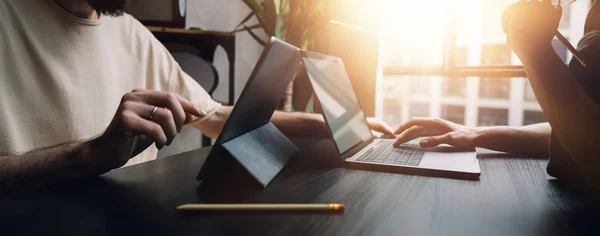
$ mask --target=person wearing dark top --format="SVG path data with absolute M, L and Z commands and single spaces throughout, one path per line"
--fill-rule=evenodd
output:
M 600 144 L 598 144 L 600 132 L 600 39 L 600 3 L 594 0 L 585 23 L 584 35 L 577 47 L 586 66 L 582 66 L 575 58 L 566 66 L 550 45 L 558 26 L 562 11 L 560 7 L 553 6 L 550 0 L 518 1 L 507 7 L 504 13 L 509 15 L 506 27 L 508 44 L 521 60 L 533 90 L 546 117 L 549 122 L 519 127 L 498 126 L 494 127 L 467 127 L 437 118 L 416 118 L 401 125 L 396 131 L 398 137 L 395 144 L 398 145 L 419 137 L 427 137 L 419 143 L 424 147 L 432 147 L 443 143 L 456 146 L 478 147 L 535 157 L 550 157 L 547 169 L 548 174 L 577 186 L 596 197 L 600 196 L 600 156 Z

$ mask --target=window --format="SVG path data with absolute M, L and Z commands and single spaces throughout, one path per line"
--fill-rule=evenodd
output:
M 383 68 L 383 76 L 380 90 L 383 94 L 378 114 L 391 125 L 397 125 L 413 117 L 422 116 L 440 117 L 454 122 L 471 126 L 482 125 L 511 125 L 516 126 L 537 123 L 546 121 L 529 83 L 520 61 L 507 45 L 501 25 L 501 16 L 505 7 L 515 0 L 442 0 L 426 1 L 404 0 L 382 0 L 381 34 L 386 36 L 381 39 L 381 64 Z M 579 1 L 563 7 L 563 15 L 558 30 L 575 45 L 581 35 L 584 21 L 590 6 L 586 1 Z M 566 63 L 572 56 L 561 43 L 556 40 L 552 44 L 555 50 Z
M 464 124 L 465 105 L 442 105 L 441 108 L 441 118 L 451 121 L 458 124 Z
M 508 100 L 510 91 L 510 78 L 505 78 L 501 77 L 495 78 L 481 77 L 479 91 L 480 97 L 489 98 L 501 99 Z M 482 45 L 481 56 L 481 65 L 510 65 L 512 60 L 511 59 L 511 51 L 507 44 L 503 43 L 494 43 L 492 44 L 486 44 Z
M 526 125 L 534 124 L 542 122 L 545 122 L 546 120 L 542 111 L 525 111 L 523 124 Z
M 488 108 L 480 107 L 479 109 L 478 126 L 491 126 L 504 125 L 508 125 L 508 109 Z
M 451 78 L 445 77 L 442 81 L 442 96 L 449 97 L 458 97 L 462 98 L 466 96 L 466 79 L 465 77 L 461 77 Z
M 421 102 L 410 102 L 410 104 L 411 118 L 420 117 L 425 117 L 429 115 L 429 106 L 431 106 L 427 103 Z

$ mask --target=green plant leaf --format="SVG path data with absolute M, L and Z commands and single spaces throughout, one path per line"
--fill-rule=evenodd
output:
M 242 0 L 250 9 L 258 15 L 262 16 L 264 14 L 264 10 L 259 0 Z
M 276 11 L 276 14 L 279 15 L 280 15 L 280 12 L 281 0 L 273 0 L 273 4 Z
M 275 37 L 276 37 L 280 39 L 285 40 L 287 35 L 288 29 L 288 24 L 287 24 L 289 17 L 289 0 L 274 0 L 275 6 L 277 10 L 278 8 L 278 13 L 275 25 L 275 33 L 274 31 Z
M 266 25 L 265 32 L 270 36 L 276 36 L 278 15 L 277 13 L 278 11 L 275 6 L 275 0 L 266 0 L 263 2 L 264 6 L 264 18 Z
M 275 37 L 280 39 L 285 40 L 287 33 L 287 29 L 285 26 L 285 16 L 279 15 L 277 18 L 276 24 L 275 27 Z
M 242 0 L 255 14 L 260 24 L 266 29 L 267 27 L 264 16 L 264 9 L 260 2 L 260 0 Z

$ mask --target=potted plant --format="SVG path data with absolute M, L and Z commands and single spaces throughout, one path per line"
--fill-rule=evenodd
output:
M 324 48 L 323 44 L 329 35 L 330 19 L 331 21 L 333 12 L 328 10 L 335 1 L 327 0 L 265 0 L 261 2 L 260 0 L 242 0 L 252 11 L 238 26 L 236 31 L 246 31 L 260 44 L 265 46 L 266 42 L 252 31 L 255 29 L 262 29 L 270 37 L 276 37 L 304 50 L 319 51 Z M 297 94 L 293 94 L 294 89 L 295 79 L 288 87 L 279 109 L 287 111 L 295 110 L 292 104 L 292 96 L 304 98 L 300 100 L 307 100 L 312 95 L 312 91 L 300 91 L 296 90 Z M 258 18 L 258 24 L 248 26 L 247 22 L 254 17 Z M 296 77 L 302 76 L 297 74 Z M 297 111 L 299 107 L 295 107 Z M 304 110 L 303 106 L 300 110 Z
M 247 31 L 258 43 L 265 45 L 264 41 L 252 31 L 256 29 L 262 29 L 269 37 L 274 36 L 302 49 L 341 57 L 349 68 L 348 72 L 354 85 L 361 87 L 358 94 L 360 100 L 364 99 L 363 104 L 370 104 L 365 107 L 368 113 L 374 114 L 373 94 L 375 90 L 375 83 L 367 79 L 375 77 L 377 67 L 379 32 L 378 28 L 368 28 L 373 26 L 378 27 L 378 19 L 372 18 L 378 13 L 378 0 L 242 0 L 252 11 L 238 26 L 236 31 Z M 310 104 L 313 99 L 312 89 L 305 73 L 298 73 L 288 88 L 279 108 L 286 111 L 314 111 L 315 107 Z M 258 24 L 252 25 L 246 23 L 255 16 L 258 20 Z

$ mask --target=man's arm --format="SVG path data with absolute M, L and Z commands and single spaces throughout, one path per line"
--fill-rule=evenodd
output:
M 329 129 L 326 125 L 322 114 L 315 113 L 293 112 L 289 112 L 275 111 L 271 119 L 272 123 L 287 136 L 306 137 L 312 137 L 323 138 L 330 137 L 330 133 Z M 217 138 L 222 130 L 226 121 L 234 108 L 230 106 L 221 106 L 213 115 L 207 118 L 207 120 L 198 124 L 193 124 L 193 126 L 202 132 L 207 136 L 213 138 Z M 372 118 L 367 118 L 367 122 L 373 132 L 377 137 L 388 136 L 393 136 L 393 132 L 389 126 L 385 123 Z
M 287 112 L 275 111 L 271 118 L 271 122 L 286 135 L 293 136 L 328 137 L 328 130 L 325 125 L 324 120 L 321 114 L 294 112 Z M 194 126 L 207 136 L 213 138 L 217 138 L 224 126 L 226 121 L 234 108 L 230 106 L 220 106 L 216 112 L 205 121 Z
M 92 155 L 99 152 L 94 147 L 95 145 L 93 140 L 85 141 L 58 145 L 18 155 L 14 155 L 0 156 L 0 193 L 8 191 L 41 186 L 58 182 L 69 179 L 74 179 L 101 174 L 101 169 L 90 168 L 88 160 L 93 159 Z
M 124 95 L 113 119 L 104 133 L 98 137 L 91 140 L 65 144 L 37 150 L 23 154 L 0 156 L 0 193 L 8 191 L 46 185 L 69 179 L 74 179 L 101 174 L 124 165 L 128 160 L 154 143 L 159 149 L 171 143 L 186 121 L 191 119 L 190 114 L 200 117 L 206 115 L 188 100 L 171 93 L 141 89 L 137 89 Z
M 320 114 L 313 113 L 291 112 L 286 112 L 276 111 L 271 118 L 271 122 L 277 126 L 283 133 L 289 136 L 314 137 L 325 138 L 330 137 L 330 133 L 329 129 L 326 125 L 323 116 Z
M 481 147 L 493 150 L 534 157 L 544 158 L 548 158 L 549 152 L 549 141 L 551 133 L 550 123 L 543 123 L 517 127 L 502 126 L 488 127 L 480 127 L 476 129 L 478 134 L 474 142 L 474 146 Z

